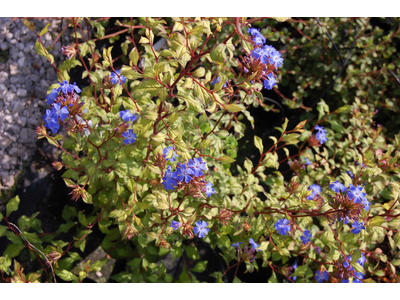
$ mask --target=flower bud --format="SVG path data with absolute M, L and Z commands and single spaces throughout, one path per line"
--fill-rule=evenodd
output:
M 58 171 L 62 169 L 63 168 L 63 164 L 60 162 L 56 161 L 55 160 L 52 164 L 53 167 Z
M 233 214 L 232 212 L 224 208 L 220 212 L 220 214 L 218 218 L 222 224 L 226 226 L 227 224 L 227 222 L 229 219 L 230 221 Z

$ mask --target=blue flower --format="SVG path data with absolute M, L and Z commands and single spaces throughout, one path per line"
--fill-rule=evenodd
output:
M 266 42 L 266 41 L 265 37 L 261 35 L 261 33 L 260 33 L 256 35 L 252 38 L 252 39 L 255 44 L 261 46 Z
M 305 158 L 305 165 L 311 165 L 312 163 L 307 159 L 309 158 Z
M 55 103 L 52 110 L 53 115 L 54 115 L 61 119 L 61 121 L 63 121 L 68 117 L 69 113 L 68 109 L 66 107 L 62 107 L 61 109 L 61 103 Z
M 179 157 L 173 149 L 173 148 L 174 147 L 170 146 L 163 149 L 163 154 L 164 160 L 165 158 L 167 162 L 170 159 L 165 157 L 167 157 L 167 155 L 171 152 L 169 151 L 174 151 L 173 152 L 172 156 L 170 161 L 172 162 L 177 161 L 177 157 Z
M 43 119 L 44 119 L 45 122 L 45 126 L 49 129 L 54 133 L 57 133 L 60 127 L 58 121 L 58 117 L 49 109 L 47 109 Z
M 309 200 L 313 200 L 319 193 L 321 193 L 322 190 L 320 186 L 316 184 L 314 184 L 310 186 L 308 190 L 312 190 L 312 194 L 306 197 L 308 198 L 305 199 Z
M 167 190 L 173 190 L 177 185 L 177 181 L 175 178 L 175 172 L 172 172 L 171 170 L 171 166 L 168 166 L 163 178 L 163 183 L 162 183 L 166 189 Z
M 128 145 L 132 144 L 136 141 L 136 137 L 137 137 L 135 133 L 134 134 L 132 129 L 129 129 L 128 132 L 125 132 L 121 135 L 126 138 L 124 141 L 125 144 Z
M 269 61 L 270 64 L 275 66 L 276 69 L 280 67 L 283 63 L 283 58 L 282 58 L 280 53 L 276 50 L 272 51 L 270 56 Z
M 278 233 L 282 235 L 286 235 L 290 230 L 289 219 L 288 221 L 285 217 L 284 219 L 279 220 L 274 224 L 275 228 L 278 232 Z
M 239 251 L 240 245 L 241 244 L 243 244 L 243 242 L 238 242 L 233 244 L 232 243 L 231 247 L 235 247 L 237 251 L 238 249 Z
M 269 90 L 271 90 L 274 85 L 276 85 L 277 81 L 273 73 L 269 73 L 267 76 L 267 79 L 264 80 L 264 87 Z
M 361 253 L 361 257 L 358 259 L 357 263 L 361 265 L 362 266 L 364 266 L 364 263 L 367 261 L 365 257 L 364 253 Z
M 358 220 L 352 224 L 352 228 L 354 228 L 350 231 L 355 234 L 359 234 L 362 229 L 366 230 L 365 229 L 364 225 L 363 227 L 363 222 L 361 222 L 361 225 Z
M 46 103 L 49 104 L 53 103 L 53 101 L 57 98 L 58 94 L 58 90 L 54 88 L 46 97 Z
M 293 270 L 296 270 L 298 266 L 298 264 L 296 260 L 295 262 L 292 266 Z M 294 279 L 292 280 L 295 281 L 296 281 L 297 277 L 298 276 L 295 276 L 290 278 Z
M 261 34 L 260 33 L 260 29 L 254 28 L 250 28 L 248 29 L 248 33 L 249 33 L 253 36 Z
M 325 270 L 321 275 L 321 272 L 319 270 L 316 272 L 315 279 L 320 283 L 322 283 L 324 281 L 328 281 L 329 277 L 329 273 Z
M 207 222 L 198 220 L 196 223 L 196 227 L 193 228 L 195 234 L 198 234 L 199 232 L 199 238 L 204 238 L 206 234 L 207 236 L 210 229 L 206 228 L 209 224 Z
M 335 182 L 329 185 L 329 188 L 333 190 L 334 192 L 339 193 L 340 191 L 343 192 L 347 190 L 347 188 L 342 184 L 338 181 L 335 181 Z
M 366 193 L 362 193 L 363 187 L 358 185 L 357 187 L 356 187 L 351 184 L 350 183 L 349 189 L 347 192 L 347 194 L 350 200 L 353 200 L 354 203 L 360 203 L 364 201 L 364 199 L 367 200 L 365 197 L 366 195 Z
M 310 231 L 306 229 L 305 231 L 304 229 L 304 235 L 300 237 L 301 240 L 304 245 L 306 245 L 306 243 L 310 242 L 311 237 L 312 239 L 312 235 L 311 231 Z
M 202 169 L 203 170 L 207 170 L 205 162 L 203 161 L 201 157 L 199 158 L 189 159 L 188 166 L 191 167 L 194 172 L 194 176 L 198 177 L 203 175 Z
M 349 178 L 354 179 L 354 177 L 353 173 L 349 170 L 345 172 L 351 177 Z
M 211 83 L 212 85 L 216 85 L 215 84 L 220 82 L 220 80 L 221 80 L 219 76 L 218 77 L 214 79 Z M 227 87 L 227 82 L 225 82 L 223 86 L 224 88 Z
M 324 144 L 327 140 L 328 142 L 327 136 L 326 138 L 326 133 L 322 132 L 318 132 L 316 135 L 316 139 L 319 140 L 320 144 Z
M 359 278 L 361 278 L 359 279 L 358 279 L 354 277 L 353 278 L 353 283 L 363 283 L 360 279 L 364 279 L 364 275 L 365 276 L 362 272 L 355 272 L 354 275 Z
M 81 93 L 81 89 L 77 86 L 75 82 L 73 84 L 73 86 L 72 86 L 76 93 Z
M 120 75 L 121 71 L 122 70 L 117 70 L 116 72 L 112 72 L 110 76 L 109 75 L 110 79 L 110 80 L 115 86 L 118 82 L 121 86 L 121 81 L 123 85 L 126 81 L 126 77 L 122 75 Z M 121 77 L 119 78 L 118 79 L 118 74 Z
M 173 220 L 171 222 L 170 228 L 171 227 L 175 230 L 179 228 L 180 227 L 180 223 Z
M 131 114 L 129 110 L 124 110 L 126 111 L 121 111 L 119 112 L 120 116 L 125 122 L 133 121 L 137 118 L 132 114 Z
M 343 279 L 342 278 L 341 283 L 349 283 L 349 279 Z
M 190 168 L 188 167 L 184 164 L 179 163 L 177 167 L 177 176 L 183 178 L 180 180 L 184 180 L 186 182 L 184 183 L 188 183 L 193 179 L 194 171 Z
M 252 249 L 259 251 L 257 248 L 260 246 L 259 244 L 255 243 L 253 239 L 251 237 L 249 240 L 250 245 L 251 243 Z
M 208 182 L 205 186 L 205 192 L 208 198 L 209 196 L 210 198 L 211 194 L 215 194 L 215 191 L 213 187 L 212 188 L 213 184 L 210 182 Z

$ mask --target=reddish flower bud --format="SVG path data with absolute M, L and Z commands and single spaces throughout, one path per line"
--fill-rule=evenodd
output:
M 158 245 L 159 246 L 163 248 L 167 249 L 171 248 L 170 242 L 169 244 L 166 240 L 162 239 L 160 239 L 160 241 Z
M 63 164 L 61 162 L 55 161 L 52 163 L 52 165 L 55 169 L 59 171 L 60 170 L 63 168 Z
M 247 221 L 247 219 L 243 224 L 243 229 L 248 232 L 249 230 L 250 232 L 251 227 L 252 226 L 248 224 Z
M 312 135 L 309 139 L 308 141 L 310 146 L 313 147 L 313 146 L 317 146 L 317 147 L 321 146 L 320 142 L 316 137 L 315 135 Z
M 192 226 L 188 224 L 182 224 L 182 235 L 187 235 L 191 238 L 195 237 L 194 236 L 193 231 L 193 226 Z
M 226 226 L 227 224 L 227 222 L 229 219 L 230 221 L 233 214 L 232 212 L 224 208 L 220 212 L 220 214 L 218 218 L 222 224 Z

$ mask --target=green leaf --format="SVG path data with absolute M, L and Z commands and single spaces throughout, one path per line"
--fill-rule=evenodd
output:
M 224 44 L 220 44 L 212 50 L 210 54 L 211 55 L 211 59 L 216 62 L 221 64 L 224 63 L 226 56 L 225 52 L 224 51 L 226 47 Z
M 11 244 L 12 245 L 8 245 L 4 252 L 4 255 L 8 256 L 12 258 L 13 258 L 19 255 L 21 251 L 21 250 L 25 248 L 25 245 L 21 245 Z
M 17 210 L 20 202 L 20 199 L 18 195 L 17 196 L 9 200 L 6 206 L 6 217 L 8 218 L 11 213 Z
M 228 156 L 223 156 L 225 157 L 219 158 L 217 159 L 224 164 L 229 164 L 235 162 L 235 159 L 232 158 Z
M 261 155 L 262 153 L 263 155 L 263 146 L 262 139 L 260 137 L 256 136 L 254 136 L 254 141 L 255 145 L 259 150 Z
M 162 87 L 156 80 L 152 79 L 148 79 L 148 80 L 143 81 L 133 89 L 134 92 L 141 93 L 145 93 L 147 92 L 156 97 Z
M 129 57 L 135 67 L 137 67 L 137 63 L 139 58 L 139 54 L 137 49 L 135 46 L 131 51 L 129 55 Z
M 63 270 L 55 269 L 55 274 L 61 278 L 62 280 L 67 281 L 72 281 L 79 282 L 78 277 L 72 273 L 64 269 Z
M 46 33 L 48 32 L 48 27 L 52 24 L 49 22 L 41 31 L 39 34 L 41 36 L 42 36 Z
M 325 114 L 329 114 L 329 107 L 322 98 L 319 103 L 317 105 L 317 109 L 319 113 L 318 118 L 318 120 L 321 120 Z
M 12 263 L 11 257 L 7 256 L 4 256 L 0 257 L 0 270 L 1 270 L 7 274 L 11 274 L 9 273 L 9 269 Z
M 298 266 L 294 273 L 290 276 L 292 277 L 297 276 L 301 276 L 305 275 L 306 271 L 307 271 L 308 267 L 307 265 L 300 265 L 302 266 Z
M 243 108 L 235 104 L 226 104 L 225 106 L 224 104 L 224 109 L 234 113 L 238 112 L 243 110 Z
M 387 221 L 382 217 L 378 216 L 377 216 L 373 218 L 371 218 L 373 219 L 369 221 L 368 225 L 371 226 L 379 226 L 385 222 Z
M 196 247 L 191 247 L 183 245 L 182 245 L 184 249 L 185 250 L 188 257 L 193 260 L 197 260 L 200 259 L 200 256 Z
M 208 261 L 201 261 L 196 264 L 196 266 L 192 269 L 190 270 L 193 272 L 198 272 L 200 273 L 206 270 L 206 268 Z

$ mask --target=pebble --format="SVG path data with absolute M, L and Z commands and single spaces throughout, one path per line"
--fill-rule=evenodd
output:
M 27 90 L 23 89 L 18 89 L 17 92 L 17 96 L 24 97 L 28 96 L 27 95 Z M 20 101 L 19 103 L 21 103 Z
M 24 67 L 25 61 L 25 57 L 21 57 L 17 62 L 19 67 L 22 68 Z M 24 55 L 23 52 L 22 54 Z

